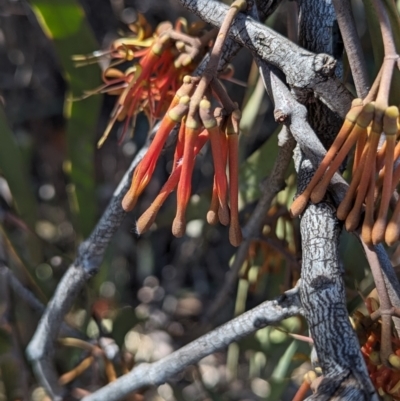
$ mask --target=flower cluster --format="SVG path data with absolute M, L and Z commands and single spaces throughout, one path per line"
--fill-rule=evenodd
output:
M 372 322 L 370 317 L 365 315 L 358 310 L 352 318 L 355 329 L 362 345 L 361 349 L 371 380 L 380 396 L 387 400 L 391 400 L 400 401 L 400 340 L 393 335 L 392 338 L 392 347 L 394 351 L 388 358 L 389 365 L 383 364 L 380 359 L 381 337 L 381 325 L 380 321 Z M 379 307 L 378 302 L 373 298 L 366 298 L 366 305 L 369 313 L 376 312 Z
M 339 133 L 306 189 L 294 202 L 291 208 L 291 212 L 293 216 L 299 215 L 305 208 L 309 199 L 314 203 L 320 202 L 324 196 L 332 177 L 337 171 L 352 148 L 356 145 L 350 186 L 337 211 L 338 218 L 345 221 L 345 226 L 348 231 L 353 231 L 358 228 L 362 220 L 362 238 L 368 244 L 377 244 L 383 241 L 392 246 L 400 238 L 400 204 L 398 200 L 388 223 L 388 212 L 392 196 L 400 180 L 400 142 L 397 142 L 400 135 L 399 124 L 399 110 L 395 105 L 382 109 L 376 106 L 374 102 L 364 102 L 360 99 L 355 99 Z
M 233 20 L 239 12 L 245 10 L 247 5 L 245 0 L 235 0 L 229 9 L 215 41 L 208 63 L 201 77 L 184 76 L 182 85 L 176 92 L 169 107 L 161 121 L 160 126 L 147 152 L 134 171 L 131 186 L 122 201 L 122 206 L 125 211 L 131 211 L 151 178 L 161 151 L 172 129 L 179 124 L 179 132 L 175 152 L 172 173 L 154 201 L 137 222 L 137 232 L 140 234 L 150 227 L 167 196 L 177 187 L 177 211 L 172 227 L 172 232 L 177 238 L 184 234 L 186 227 L 185 213 L 191 194 L 191 179 L 196 156 L 204 145 L 210 139 L 214 166 L 214 177 L 212 201 L 207 217 L 208 223 L 215 224 L 219 221 L 224 225 L 229 225 L 229 239 L 232 245 L 237 246 L 241 243 L 242 237 L 238 214 L 238 139 L 241 114 L 236 104 L 232 102 L 218 78 L 218 67 L 224 43 Z M 196 43 L 174 31 L 168 31 L 168 35 L 159 36 L 162 43 L 167 43 L 171 40 L 176 40 L 176 44 L 186 52 L 182 55 L 175 59 L 185 65 L 193 60 L 197 50 L 206 44 L 216 32 L 211 31 L 206 34 Z M 211 105 L 212 93 L 223 107 L 212 110 Z M 225 173 L 228 166 L 229 179 Z
M 102 74 L 104 85 L 94 90 L 85 93 L 85 97 L 97 93 L 106 93 L 118 96 L 118 99 L 111 114 L 109 122 L 98 144 L 99 147 L 104 143 L 116 121 L 125 121 L 123 131 L 125 133 L 136 114 L 142 111 L 146 113 L 152 126 L 155 119 L 160 118 L 165 112 L 175 93 L 181 84 L 183 77 L 194 69 L 195 65 L 194 61 L 202 57 L 207 49 L 214 32 L 208 32 L 198 38 L 190 36 L 199 34 L 199 26 L 188 28 L 185 19 L 179 19 L 174 28 L 170 22 L 162 22 L 151 36 L 151 29 L 144 19 L 140 17 L 138 23 L 130 27 L 135 33 L 134 37 L 119 38 L 112 43 L 111 50 L 106 53 L 112 60 L 109 67 Z M 125 71 L 114 67 L 125 62 L 132 63 Z M 98 51 L 92 58 L 97 58 L 105 54 Z M 75 56 L 76 61 L 82 60 L 82 56 Z
M 238 246 L 242 238 L 238 215 L 238 141 L 240 112 L 237 108 L 228 116 L 221 107 L 212 111 L 210 101 L 206 96 L 200 101 L 198 110 L 193 113 L 189 112 L 190 101 L 199 83 L 199 78 L 186 76 L 182 85 L 177 92 L 146 154 L 137 167 L 133 175 L 131 187 L 125 196 L 122 203 L 124 210 L 129 211 L 133 209 L 140 195 L 149 182 L 162 149 L 171 130 L 180 123 L 179 133 L 174 156 L 173 168 L 170 176 L 158 195 L 150 206 L 137 221 L 137 232 L 140 234 L 149 229 L 162 205 L 170 193 L 177 188 L 177 212 L 173 222 L 172 231 L 175 236 L 180 237 L 184 234 L 186 225 L 185 214 L 191 193 L 191 178 L 196 156 L 208 140 L 210 141 L 214 165 L 214 179 L 212 199 L 210 209 L 207 215 L 207 222 L 215 225 L 218 221 L 225 225 L 230 225 L 229 235 L 230 241 L 234 246 Z M 227 165 L 229 174 L 229 181 L 226 173 Z
M 168 22 L 161 23 L 152 36 L 148 25 L 142 17 L 133 27 L 134 37 L 119 39 L 114 42 L 108 54 L 113 61 L 103 74 L 105 85 L 85 95 L 102 92 L 119 96 L 107 126 L 98 146 L 102 145 L 116 121 L 125 121 L 124 132 L 137 113 L 142 111 L 146 113 L 153 127 L 155 120 L 162 120 L 147 152 L 134 171 L 130 188 L 123 198 L 122 206 L 125 211 L 132 210 L 141 194 L 151 179 L 164 144 L 173 129 L 179 126 L 179 132 L 171 175 L 152 204 L 137 221 L 137 233 L 142 233 L 152 225 L 159 210 L 170 193 L 177 187 L 177 210 L 172 229 L 174 235 L 181 238 L 186 228 L 185 212 L 191 195 L 191 179 L 196 156 L 209 139 L 211 146 L 215 171 L 211 205 L 207 217 L 208 223 L 229 225 L 229 238 L 232 245 L 238 246 L 242 239 L 238 215 L 238 143 L 240 112 L 236 105 L 232 102 L 218 78 L 218 69 L 224 43 L 233 20 L 238 13 L 247 9 L 246 0 L 235 0 L 228 11 L 218 34 L 215 29 L 202 33 L 199 24 L 188 27 L 185 20 L 180 19 L 174 27 Z M 213 46 L 208 63 L 200 77 L 188 76 L 212 44 Z M 213 93 L 223 107 L 212 110 L 211 103 Z M 114 67 L 124 62 L 134 62 L 124 71 Z M 95 53 L 92 59 L 102 55 Z M 82 55 L 74 60 L 81 61 Z M 228 166 L 229 178 L 226 173 Z

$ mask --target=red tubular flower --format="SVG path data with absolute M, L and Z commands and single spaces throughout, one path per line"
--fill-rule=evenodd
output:
M 229 179 L 230 207 L 230 218 L 229 237 L 230 243 L 234 246 L 239 246 L 242 240 L 242 234 L 239 222 L 238 209 L 238 194 L 239 190 L 238 177 L 239 170 L 238 153 L 238 141 L 240 116 L 240 111 L 237 109 L 232 112 L 229 121 L 228 119 L 227 132 L 228 141 Z
M 361 208 L 363 203 L 369 186 L 371 182 L 370 176 L 371 176 L 373 167 L 375 166 L 375 156 L 381 133 L 381 129 L 377 127 L 373 124 L 370 136 L 369 135 L 368 141 L 369 147 L 366 155 L 365 164 L 361 177 L 354 206 L 348 215 L 345 222 L 346 230 L 350 232 L 355 230 L 359 224 L 361 213 Z M 373 116 L 375 109 L 374 105 L 370 103 L 372 115 L 370 119 L 369 115 L 370 111 L 367 109 L 368 117 L 366 113 L 365 117 L 366 119 L 364 123 L 368 126 Z M 363 112 L 367 108 L 368 104 L 364 107 Z
M 385 237 L 387 211 L 388 211 L 390 199 L 393 193 L 392 190 L 393 168 L 394 160 L 394 152 L 396 143 L 397 125 L 397 120 L 400 112 L 396 106 L 391 106 L 386 109 L 383 121 L 383 128 L 386 136 L 385 159 L 385 172 L 382 191 L 382 197 L 377 219 L 374 225 L 372 233 L 372 243 L 377 244 L 383 241 Z M 388 234 L 388 239 L 391 237 Z
M 140 109 L 144 98 L 146 102 L 149 97 L 151 98 L 151 87 L 146 83 L 150 80 L 150 76 L 161 66 L 165 63 L 171 62 L 171 55 L 167 50 L 170 45 L 170 41 L 168 35 L 164 35 L 157 38 L 151 47 L 143 50 L 144 54 L 138 64 L 132 69 L 128 69 L 126 73 L 126 79 L 127 85 L 121 94 L 111 114 L 110 120 L 103 135 L 98 144 L 98 148 L 103 144 L 117 119 L 125 109 L 125 116 L 129 119 L 125 126 L 127 127 L 132 116 Z
M 221 224 L 225 225 L 229 224 L 229 210 L 227 200 L 227 179 L 225 169 L 226 171 L 226 158 L 223 151 L 220 128 L 219 127 L 216 119 L 211 113 L 211 103 L 207 100 L 203 99 L 200 103 L 200 110 L 199 108 L 200 117 L 205 128 L 209 132 L 214 166 L 214 185 L 215 185 L 219 203 L 218 213 Z
M 139 235 L 148 230 L 154 222 L 158 212 L 171 192 L 176 188 L 180 179 L 182 170 L 182 162 L 179 162 L 175 169 L 172 172 L 170 176 L 167 181 L 161 189 L 160 192 L 154 200 L 148 209 L 141 215 L 136 224 L 136 230 Z M 208 139 L 208 134 L 205 130 L 198 136 L 196 144 L 194 148 L 194 157 L 196 157 Z
M 177 211 L 172 227 L 172 232 L 174 236 L 179 237 L 183 236 L 186 226 L 185 212 L 191 195 L 191 180 L 194 164 L 194 148 L 201 129 L 200 122 L 198 116 L 193 117 L 188 116 L 185 125 L 185 139 L 183 156 L 181 177 L 178 185 L 177 196 Z
M 155 136 L 147 152 L 137 167 L 133 175 L 131 187 L 125 196 L 122 201 L 122 206 L 125 211 L 129 211 L 132 210 L 136 203 L 139 196 L 147 185 L 154 171 L 156 163 L 167 138 L 176 123 L 180 122 L 188 110 L 189 96 L 183 96 L 180 100 L 178 105 L 176 106 L 167 113 L 161 123 L 160 127 Z
M 293 217 L 298 216 L 305 208 L 313 190 L 317 185 L 325 173 L 333 159 L 334 159 L 337 153 L 340 149 L 350 133 L 353 129 L 357 118 L 362 109 L 362 100 L 360 99 L 353 100 L 351 109 L 347 114 L 343 125 L 334 142 L 328 151 L 304 192 L 298 196 L 292 205 L 290 211 Z
M 331 179 L 340 166 L 347 155 L 360 136 L 366 136 L 368 126 L 372 120 L 375 108 L 373 104 L 369 103 L 362 108 L 362 110 L 356 109 L 355 113 L 359 112 L 356 121 L 356 122 L 346 140 L 327 171 L 322 180 L 314 189 L 311 194 L 311 199 L 314 204 L 320 202 L 325 194 Z
M 352 208 L 353 200 L 355 197 L 358 186 L 360 182 L 366 159 L 366 155 L 368 154 L 369 146 L 369 142 L 367 142 L 360 160 L 360 164 L 352 178 L 349 188 L 344 198 L 340 204 L 337 210 L 337 216 L 339 220 L 346 220 L 346 219 Z
M 374 224 L 374 203 L 375 181 L 375 172 L 376 166 L 375 168 L 375 164 L 372 169 L 369 186 L 366 198 L 366 207 L 364 219 L 361 232 L 361 236 L 365 243 L 369 246 L 373 244 L 372 236 L 372 232 Z
M 183 155 L 184 150 L 185 132 L 185 123 L 186 117 L 184 117 L 181 123 L 180 129 L 179 130 L 177 142 L 174 154 L 173 164 L 172 171 L 174 171 L 177 166 Z

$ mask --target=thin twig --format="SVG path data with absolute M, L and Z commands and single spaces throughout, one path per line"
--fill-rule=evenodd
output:
M 356 90 L 358 97 L 363 98 L 367 95 L 368 92 L 369 82 L 366 64 L 360 40 L 358 36 L 350 2 L 347 0 L 333 0 L 333 4 L 336 12 L 337 19 L 342 36 L 349 63 L 352 73 Z
M 372 263 L 376 263 L 374 258 L 371 262 L 368 258 L 369 254 L 370 255 L 374 256 L 375 253 L 379 263 L 379 265 L 382 271 L 386 289 L 391 303 L 396 309 L 400 308 L 400 285 L 396 275 L 395 271 L 385 250 L 383 245 L 379 244 L 369 249 L 374 253 L 371 253 L 366 254 L 367 259 L 370 265 Z M 400 319 L 397 317 L 393 317 L 393 321 L 397 332 L 400 336 Z M 365 243 L 363 243 L 361 237 L 355 232 L 356 237 L 358 238 L 362 245 L 364 250 L 367 247 Z
M 326 154 L 326 150 L 307 121 L 307 111 L 305 107 L 296 100 L 294 98 L 286 86 L 266 63 L 262 63 L 261 67 L 263 74 L 264 83 L 271 98 L 275 104 L 275 114 L 279 113 L 280 118 L 287 126 L 302 150 L 316 169 Z M 348 185 L 344 179 L 337 173 L 332 178 L 330 187 L 332 194 L 335 198 L 338 203 L 344 196 L 347 190 Z
M 395 64 L 399 57 L 397 53 L 391 28 L 389 19 L 383 3 L 379 0 L 373 0 L 373 4 L 378 16 L 382 35 L 385 56 L 383 61 L 382 70 L 382 77 L 376 101 L 377 109 L 375 120 L 382 117 L 384 111 L 388 106 L 389 93 L 392 80 L 393 71 Z
M 311 90 L 326 104 L 344 118 L 350 107 L 352 96 L 342 84 L 334 75 L 336 63 L 332 56 L 325 54 L 315 54 L 303 49 L 267 27 L 240 13 L 235 19 L 229 32 L 230 37 L 237 41 L 243 46 L 247 48 L 254 54 L 282 70 L 286 77 L 289 85 L 299 91 L 309 92 Z M 220 26 L 227 12 L 227 6 L 213 0 L 180 0 L 181 4 L 207 22 L 215 26 Z
M 391 337 L 392 337 L 391 322 L 391 317 L 390 310 L 393 308 L 386 288 L 384 279 L 377 254 L 374 249 L 369 247 L 362 241 L 361 241 L 366 255 L 370 265 L 371 270 L 374 280 L 380 301 L 380 306 L 382 322 L 381 345 L 380 352 L 381 360 L 388 365 L 388 358 L 393 352 Z
M 201 79 L 194 93 L 191 98 L 188 115 L 188 119 L 194 119 L 200 103 L 211 81 L 216 78 L 219 64 L 223 50 L 223 46 L 227 37 L 231 25 L 234 19 L 237 15 L 246 5 L 245 0 L 235 0 L 232 4 L 224 18 L 212 50 L 210 56 L 208 63 L 204 71 L 203 71 Z
M 301 313 L 297 286 L 285 293 L 276 300 L 266 302 L 234 319 L 183 347 L 164 358 L 151 364 L 144 363 L 134 368 L 131 372 L 84 398 L 83 401 L 112 401 L 120 399 L 129 393 L 145 386 L 161 384 L 189 365 L 193 364 L 208 355 L 219 350 L 259 329 L 279 322 L 288 317 Z
M 231 38 L 229 36 L 225 41 L 220 61 L 219 60 L 218 72 L 223 71 L 226 66 L 231 60 L 240 50 L 243 46 Z M 276 8 L 283 0 L 258 0 L 259 10 L 259 16 L 261 20 L 264 20 L 270 16 L 274 12 Z M 210 53 L 208 53 L 200 64 L 196 69 L 194 73 L 196 75 L 201 75 L 207 66 L 210 58 Z M 252 10 L 252 2 L 248 0 L 248 9 Z M 249 13 L 254 19 L 255 17 L 251 14 L 251 10 Z
M 69 311 L 76 297 L 86 283 L 97 271 L 101 263 L 105 251 L 112 237 L 119 227 L 126 213 L 122 208 L 121 202 L 130 185 L 130 177 L 134 169 L 140 161 L 147 150 L 147 145 L 137 155 L 121 181 L 104 213 L 89 238 L 80 245 L 75 262 L 70 266 L 58 285 L 56 290 L 42 317 L 37 329 L 26 350 L 28 358 L 32 361 L 35 372 L 40 382 L 53 400 L 63 400 L 63 389 L 59 386 L 57 375 L 53 366 L 52 359 L 54 352 L 54 343 L 57 337 L 64 315 Z
M 21 300 L 25 302 L 31 310 L 35 312 L 39 317 L 44 313 L 46 306 L 41 303 L 32 292 L 25 287 L 14 274 L 11 269 L 6 266 L 0 266 L 0 270 L 4 275 L 15 295 Z M 60 331 L 62 335 L 77 338 L 84 338 L 84 335 L 78 330 L 70 326 L 63 322 L 61 326 L 61 331 Z

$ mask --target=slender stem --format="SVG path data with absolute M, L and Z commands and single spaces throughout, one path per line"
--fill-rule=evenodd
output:
M 232 113 L 237 108 L 235 104 L 231 99 L 223 86 L 218 79 L 214 78 L 211 82 L 211 86 L 213 91 L 217 97 L 228 114 Z
M 362 49 L 361 42 L 358 36 L 355 24 L 350 1 L 346 0 L 333 0 L 333 4 L 344 43 L 344 44 L 351 69 L 358 97 L 363 98 L 367 95 L 368 92 L 369 82 L 365 59 Z
M 236 0 L 229 9 L 223 21 L 216 40 L 210 55 L 210 58 L 207 66 L 203 73 L 202 77 L 191 99 L 188 117 L 190 118 L 194 118 L 206 90 L 212 80 L 217 76 L 218 66 L 221 58 L 223 47 L 231 25 L 234 19 L 239 12 L 246 7 L 246 0 Z
M 390 23 L 384 4 L 379 0 L 373 0 L 373 4 L 378 16 L 382 35 L 385 56 L 382 68 L 383 69 L 381 82 L 376 102 L 380 110 L 385 109 L 388 105 L 388 100 L 392 78 L 394 66 L 399 57 L 396 51 L 396 48 Z
M 204 335 L 167 356 L 154 363 L 143 363 L 132 369 L 132 371 L 84 398 L 83 401 L 114 401 L 122 398 L 131 392 L 149 385 L 157 385 L 163 383 L 188 366 L 195 363 L 206 356 L 223 348 L 260 328 L 279 322 L 285 318 L 301 313 L 300 301 L 297 286 L 284 294 L 276 300 L 268 301 L 245 313 Z
M 245 0 L 236 0 L 231 6 L 222 24 L 213 48 L 211 53 L 209 62 L 207 66 L 206 70 L 210 71 L 214 74 L 217 70 L 219 62 L 221 57 L 222 51 L 223 46 L 228 35 L 229 30 L 232 23 L 238 12 L 245 8 L 246 4 Z
M 370 265 L 372 274 L 373 275 L 380 302 L 380 307 L 382 319 L 381 344 L 381 348 L 380 352 L 382 361 L 387 364 L 388 358 L 393 352 L 391 337 L 392 337 L 391 322 L 391 316 L 392 304 L 390 300 L 376 251 L 367 245 L 361 240 L 362 245 Z
M 382 65 L 374 81 L 372 86 L 367 95 L 364 99 L 363 102 L 364 105 L 374 100 L 376 97 L 379 90 L 380 84 L 382 78 L 383 72 L 383 65 Z

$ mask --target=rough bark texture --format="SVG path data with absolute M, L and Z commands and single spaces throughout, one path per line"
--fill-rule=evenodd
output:
M 319 386 L 317 392 L 308 400 L 370 400 L 377 397 L 370 381 L 357 338 L 351 326 L 346 308 L 345 287 L 342 276 L 343 270 L 339 260 L 338 249 L 341 225 L 337 219 L 335 206 L 328 197 L 324 201 L 316 205 L 309 205 L 301 218 L 302 251 L 301 298 L 310 332 L 324 377 Z M 311 0 L 299 0 L 300 17 L 299 22 L 299 43 L 311 51 L 319 52 L 323 51 L 334 55 L 337 51 L 337 25 L 331 1 L 316 2 Z M 335 114 L 316 99 L 313 103 L 308 104 L 309 122 L 325 146 L 329 146 L 342 123 Z M 296 154 L 299 190 L 303 191 L 315 171 L 310 162 L 298 148 Z
M 230 36 L 236 41 L 264 60 L 279 68 L 285 74 L 288 84 L 293 88 L 297 88 L 305 96 L 313 93 L 324 101 L 330 108 L 334 110 L 343 118 L 350 106 L 352 98 L 350 93 L 334 75 L 336 63 L 333 57 L 325 53 L 315 54 L 300 48 L 291 41 L 265 26 L 241 13 L 236 18 L 230 30 Z M 213 0 L 180 0 L 181 4 L 207 22 L 215 26 L 220 26 L 227 12 L 228 7 Z
M 218 71 L 222 71 L 231 61 L 234 56 L 242 49 L 242 44 L 238 43 L 233 38 L 228 37 L 223 46 L 223 49 L 219 65 Z M 259 0 L 256 1 L 259 15 L 259 19 L 263 20 L 267 19 L 276 9 L 283 0 Z M 201 63 L 198 67 L 195 72 L 197 75 L 201 75 L 206 67 L 210 58 L 210 54 L 207 54 L 204 58 Z M 248 1 L 248 12 L 250 16 L 253 9 L 254 1 Z
M 343 270 L 339 262 L 338 249 L 341 227 L 336 217 L 336 210 L 332 202 L 326 200 L 316 205 L 310 205 L 304 213 L 301 219 L 302 250 L 301 299 L 308 324 L 318 357 L 318 362 L 322 369 L 324 378 L 318 388 L 318 392 L 308 400 L 369 400 L 373 399 L 375 391 L 369 379 L 365 364 L 360 351 L 360 346 L 350 323 L 346 306 L 345 287 L 342 276 Z M 310 163 L 307 159 L 303 159 L 299 166 L 299 182 L 301 186 L 309 181 L 314 172 Z

